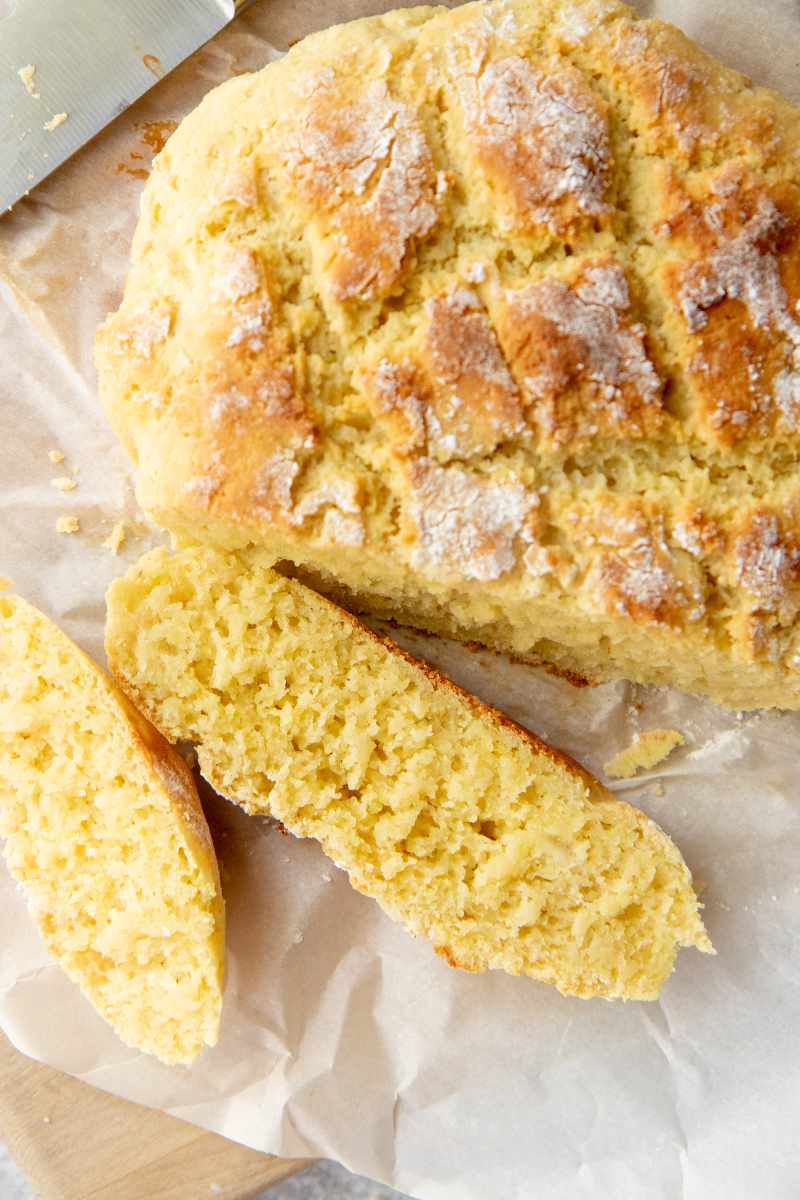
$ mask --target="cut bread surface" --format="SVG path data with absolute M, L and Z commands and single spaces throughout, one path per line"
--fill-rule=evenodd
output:
M 191 773 L 178 754 L 137 711 L 103 671 L 43 614 L 15 595 L 0 595 L 0 833 L 9 870 L 21 887 L 48 950 L 125 1042 L 171 1063 L 186 1063 L 217 1040 L 222 1000 L 224 945 L 224 908 L 215 853 Z
M 107 653 L 121 686 L 169 739 L 195 742 L 201 769 L 214 787 L 252 813 L 269 813 L 297 835 L 316 838 L 357 889 L 372 897 L 410 932 L 425 936 L 450 963 L 469 970 L 498 969 L 534 977 L 575 995 L 653 999 L 671 971 L 679 945 L 710 950 L 688 869 L 668 837 L 642 813 L 613 797 L 579 766 L 372 633 L 351 616 L 295 580 L 246 564 L 238 555 L 195 546 L 172 554 L 161 548 L 146 555 L 108 590 Z

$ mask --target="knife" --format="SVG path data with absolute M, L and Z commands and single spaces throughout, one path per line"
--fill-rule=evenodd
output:
M 252 0 L 0 0 L 0 215 L 185 59 L 223 28 Z

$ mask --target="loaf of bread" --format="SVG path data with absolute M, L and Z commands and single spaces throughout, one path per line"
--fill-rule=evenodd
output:
M 269 813 L 296 835 L 317 838 L 328 855 L 348 872 L 352 883 L 414 934 L 425 936 L 450 964 L 474 971 L 494 968 L 535 977 L 573 995 L 653 999 L 670 972 L 680 944 L 710 950 L 687 867 L 668 837 L 642 813 L 613 797 L 579 766 L 379 637 L 330 601 L 265 567 L 248 570 L 236 553 L 190 547 L 172 556 L 162 548 L 147 554 L 108 590 L 107 653 L 120 685 L 170 740 L 194 740 L 202 772 L 214 787 L 252 813 Z
M 244 549 L 259 561 L 291 560 L 315 586 L 355 607 L 598 679 L 625 677 L 711 695 L 729 707 L 800 706 L 800 253 L 800 115 L 787 102 L 719 65 L 669 25 L 639 18 L 615 0 L 502 0 L 453 9 L 407 9 L 329 30 L 297 44 L 284 59 L 215 89 L 167 143 L 146 186 L 124 301 L 98 333 L 97 358 L 103 404 L 138 467 L 139 500 L 159 525 L 192 538 Z
M 215 853 L 190 771 L 164 739 L 143 719 L 109 678 L 42 614 L 15 595 L 0 595 L 0 833 L 9 870 L 22 887 L 47 949 L 126 1043 L 171 1063 L 188 1062 L 217 1039 L 222 997 L 224 942 L 224 910 Z

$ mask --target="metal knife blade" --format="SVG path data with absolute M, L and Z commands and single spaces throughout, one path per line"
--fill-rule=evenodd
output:
M 227 25 L 243 5 L 242 0 L 0 0 L 0 215 L 183 60 Z M 27 82 L 18 73 L 31 65 L 36 69 Z

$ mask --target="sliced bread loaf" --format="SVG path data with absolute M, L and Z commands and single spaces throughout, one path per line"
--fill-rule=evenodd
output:
M 102 670 L 41 613 L 15 595 L 0 595 L 0 832 L 9 869 L 22 887 L 47 948 L 126 1043 L 170 1063 L 188 1062 L 217 1037 L 222 1002 L 224 910 L 216 858 L 192 776 L 182 759 L 135 710 Z
M 146 184 L 123 302 L 98 333 L 97 361 L 101 401 L 137 467 L 138 500 L 159 525 L 192 540 L 242 548 L 268 565 L 291 560 L 311 585 L 351 607 L 598 679 L 624 678 L 706 694 L 733 708 L 800 705 L 800 111 L 720 64 L 673 28 L 611 0 L 501 0 L 444 8 L 406 8 L 333 28 L 305 39 L 263 70 L 228 81 L 210 93 L 167 142 Z
M 191 547 L 172 554 L 161 548 L 146 555 L 108 591 L 108 659 L 121 685 L 169 739 L 196 741 L 202 771 L 215 787 L 252 813 L 270 813 L 296 835 L 312 837 L 348 872 L 352 883 L 413 933 L 426 936 L 449 963 L 472 971 L 495 968 L 535 977 L 574 995 L 653 999 L 670 972 L 679 944 L 710 950 L 688 870 L 675 846 L 650 819 L 608 793 L 578 765 L 379 637 L 330 601 L 266 568 L 247 569 L 236 553 Z

